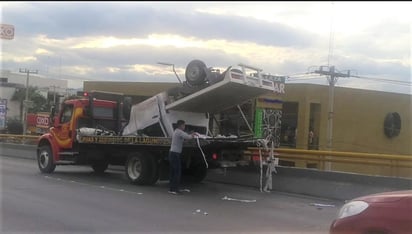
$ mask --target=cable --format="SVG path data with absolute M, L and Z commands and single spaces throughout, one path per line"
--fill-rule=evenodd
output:
M 208 168 L 208 164 L 204 153 L 200 145 L 199 137 L 197 136 L 195 136 L 197 143 L 198 147 L 200 150 L 202 154 L 206 167 L 207 168 Z
M 306 78 L 300 78 L 290 79 L 287 81 L 298 81 L 303 80 L 301 81 L 306 80 L 321 79 L 324 79 L 324 77 L 308 77 Z
M 259 150 L 260 168 L 260 192 L 263 192 L 263 162 L 261 149 L 262 147 L 262 143 L 264 147 L 265 146 L 266 149 L 267 147 L 267 142 L 264 140 L 262 139 L 257 141 L 257 145 Z
M 360 79 L 371 80 L 375 81 L 384 82 L 388 83 L 401 85 L 408 86 L 412 86 L 412 82 L 402 81 L 398 80 L 394 80 L 381 78 L 377 78 L 362 76 L 351 76 L 351 77 Z

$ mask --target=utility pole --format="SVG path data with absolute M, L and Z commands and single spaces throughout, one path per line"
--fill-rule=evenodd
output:
M 349 69 L 346 74 L 344 73 L 336 72 L 334 66 L 321 66 L 320 65 L 319 70 L 316 70 L 313 72 L 322 75 L 326 75 L 329 85 L 329 110 L 328 115 L 327 136 L 327 147 L 329 151 L 332 151 L 333 143 L 333 128 L 334 106 L 334 89 L 339 77 L 350 77 L 350 73 Z M 331 170 L 331 164 L 329 161 L 325 166 L 325 170 Z
M 53 105 L 56 105 L 56 88 L 60 88 L 60 86 L 53 85 L 49 87 L 52 88 L 53 88 Z
M 26 81 L 25 99 L 23 103 L 23 114 L 22 119 L 23 131 L 23 135 L 26 135 L 27 127 L 27 123 L 26 118 L 27 120 L 27 114 L 29 106 L 28 94 L 29 92 L 29 75 L 32 74 L 37 74 L 38 72 L 38 70 L 30 70 L 25 68 L 25 69 L 20 68 L 19 71 L 21 73 L 25 73 L 27 74 Z

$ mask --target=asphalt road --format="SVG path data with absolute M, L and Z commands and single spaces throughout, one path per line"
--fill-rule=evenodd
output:
M 276 192 L 262 193 L 253 188 L 207 182 L 184 185 L 192 191 L 180 196 L 167 194 L 168 186 L 167 181 L 160 182 L 153 186 L 137 186 L 129 184 L 122 172 L 110 170 L 103 175 L 95 175 L 89 167 L 65 166 L 57 167 L 55 173 L 46 175 L 39 172 L 36 162 L 32 160 L 4 157 L 0 158 L 1 178 L 1 233 L 283 233 L 328 233 L 329 226 L 336 214 L 341 202 Z M 319 208 L 312 203 L 326 204 L 335 206 Z M 225 197 L 239 200 L 224 200 Z

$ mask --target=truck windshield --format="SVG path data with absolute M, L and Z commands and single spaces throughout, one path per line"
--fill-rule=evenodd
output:
M 110 107 L 99 107 L 95 106 L 93 109 L 93 116 L 96 118 L 103 118 L 114 119 L 114 109 Z
M 70 121 L 72 116 L 73 110 L 73 105 L 65 105 L 60 118 L 60 123 L 65 123 Z

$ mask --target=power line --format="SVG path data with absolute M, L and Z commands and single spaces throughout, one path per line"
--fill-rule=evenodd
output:
M 330 60 L 331 60 L 333 56 L 333 52 L 334 34 L 334 3 L 332 2 L 331 18 L 330 31 L 329 46 L 328 61 L 327 65 L 329 66 L 330 64 Z
M 350 77 L 361 79 L 376 81 L 388 83 L 407 86 L 412 86 L 412 82 L 402 81 L 398 80 L 394 80 L 381 78 L 361 76 L 352 76 Z
M 287 79 L 289 81 L 302 81 L 309 80 L 320 79 L 324 79 L 323 77 L 315 76 L 317 77 L 311 76 L 309 77 L 305 77 L 297 78 L 295 77 Z

